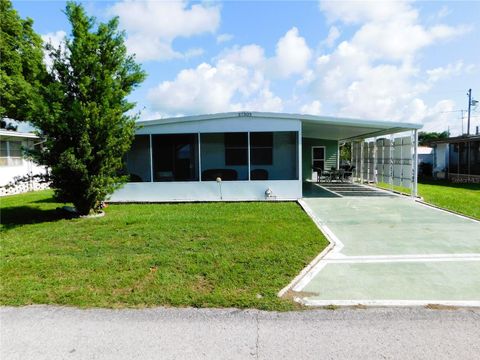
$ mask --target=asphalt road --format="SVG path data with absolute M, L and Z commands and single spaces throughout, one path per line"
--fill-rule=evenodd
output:
M 17 308 L 7 307 L 0 308 L 0 356 L 1 360 L 12 359 L 173 359 L 408 359 L 480 359 L 480 309 L 436 310 L 421 308 L 381 308 L 359 309 L 315 310 L 285 313 L 265 312 L 251 310 L 243 311 L 232 309 L 178 309 L 116 310 L 94 309 L 84 310 L 62 307 L 33 306 Z

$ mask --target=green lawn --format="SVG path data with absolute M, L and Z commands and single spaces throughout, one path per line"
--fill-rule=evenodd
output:
M 0 198 L 1 224 L 0 305 L 50 304 L 108 307 L 178 306 L 255 308 L 273 310 L 287 310 L 297 307 L 292 301 L 278 298 L 276 293 L 286 285 L 327 245 L 327 241 L 309 218 L 296 203 L 231 203 L 112 205 L 107 208 L 105 218 L 62 220 L 54 209 L 61 205 L 52 201 L 50 190 Z
M 425 202 L 463 214 L 476 218 L 480 220 L 480 184 L 456 184 L 444 181 L 434 181 L 430 182 L 423 182 L 418 184 L 418 194 L 423 197 Z
M 465 215 L 480 219 L 480 184 L 457 184 L 445 181 L 435 180 L 437 181 L 427 181 L 418 182 L 418 195 L 422 197 L 425 202 Z M 411 189 L 398 186 L 394 186 L 393 189 L 397 191 L 409 194 Z M 390 184 L 380 183 L 376 186 L 387 189 L 390 189 Z

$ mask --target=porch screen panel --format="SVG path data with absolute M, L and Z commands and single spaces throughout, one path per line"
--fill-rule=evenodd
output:
M 250 132 L 250 180 L 298 180 L 299 175 L 298 158 L 298 132 L 290 131 L 283 132 Z
M 163 134 L 161 135 L 152 135 L 153 175 L 153 179 L 157 182 L 180 181 L 198 181 L 198 134 Z
M 448 171 L 449 175 L 452 174 L 458 174 L 459 170 L 459 143 L 454 143 L 449 145 L 449 154 Z
M 462 174 L 469 174 L 469 157 L 468 144 L 470 143 L 462 142 L 460 143 L 459 144 L 459 173 Z
M 204 133 L 200 134 L 201 159 L 201 181 L 216 181 L 217 177 L 224 181 L 248 180 L 248 133 L 244 132 L 234 132 L 230 133 Z
M 470 142 L 470 174 L 473 175 L 480 176 L 480 141 L 474 141 Z
M 129 182 L 151 182 L 150 150 L 150 139 L 149 135 L 136 135 L 133 141 L 130 149 L 125 156 L 126 170 L 129 176 Z

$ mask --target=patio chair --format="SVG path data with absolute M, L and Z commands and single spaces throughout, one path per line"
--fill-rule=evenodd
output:
M 355 170 L 355 166 L 349 166 L 348 169 L 345 170 L 344 177 L 345 181 L 350 182 L 352 181 L 353 173 L 354 168 Z
M 322 180 L 326 182 L 327 180 L 330 181 L 331 179 L 331 175 L 330 173 L 323 170 L 324 169 L 314 167 L 313 169 L 317 174 L 317 182 L 321 182 Z

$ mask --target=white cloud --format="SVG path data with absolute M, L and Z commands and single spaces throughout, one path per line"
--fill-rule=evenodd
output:
M 425 121 L 432 111 L 440 106 L 446 106 L 444 102 L 429 107 L 421 98 L 439 80 L 447 76 L 453 76 L 466 68 L 463 64 L 456 64 L 427 71 L 423 71 L 418 61 L 420 51 L 426 47 L 460 35 L 470 30 L 463 26 L 450 26 L 442 24 L 435 24 L 429 27 L 422 24 L 419 14 L 410 1 L 395 1 L 369 2 L 367 7 L 365 2 L 353 1 L 320 1 L 320 7 L 330 21 L 356 25 L 356 30 L 352 36 L 339 44 L 330 52 L 317 57 L 314 68 L 303 77 L 309 80 L 296 84 L 309 86 L 311 95 L 323 104 L 328 104 L 330 108 L 337 109 L 335 115 L 405 121 Z
M 478 67 L 473 64 L 465 65 L 462 61 L 458 61 L 454 64 L 448 64 L 448 65 L 427 70 L 426 72 L 428 76 L 428 80 L 433 83 L 442 80 L 447 79 L 453 76 L 457 76 L 464 73 L 472 73 Z
M 192 114 L 243 110 L 274 111 L 281 111 L 283 107 L 281 99 L 273 94 L 269 88 L 269 84 L 261 71 L 255 69 L 256 62 L 251 63 L 251 59 L 245 58 L 245 54 L 253 53 L 257 55 L 252 58 L 261 57 L 263 53 L 260 49 L 252 45 L 242 48 L 237 48 L 217 59 L 214 65 L 203 63 L 194 68 L 181 70 L 173 81 L 165 81 L 149 91 L 148 98 L 154 110 L 171 114 L 175 113 Z
M 184 57 L 188 59 L 195 57 L 197 57 L 203 55 L 205 51 L 201 48 L 191 48 L 185 52 Z
M 214 59 L 213 64 L 203 63 L 194 68 L 185 69 L 179 72 L 174 80 L 163 82 L 149 92 L 148 98 L 154 110 L 166 113 L 185 113 L 190 114 L 210 112 L 234 111 L 244 109 L 262 111 L 280 111 L 284 108 L 282 99 L 274 94 L 270 88 L 270 80 L 281 77 L 288 77 L 294 74 L 301 74 L 308 69 L 308 63 L 311 57 L 311 52 L 304 38 L 300 36 L 297 28 L 292 28 L 278 41 L 275 56 L 267 58 L 264 50 L 261 46 L 254 44 L 233 47 L 224 51 Z
M 272 60 L 275 70 L 280 77 L 287 77 L 293 74 L 301 74 L 307 69 L 309 61 L 312 55 L 310 49 L 307 44 L 305 39 L 299 35 L 299 30 L 295 27 L 293 27 L 281 38 L 279 40 L 276 47 L 276 55 Z
M 331 28 L 330 26 L 329 32 L 326 39 L 325 38 L 324 42 L 328 47 L 332 47 L 335 43 L 338 38 L 339 38 L 341 34 L 339 30 L 336 26 L 332 26 Z
M 316 100 L 315 100 L 310 103 L 305 104 L 300 108 L 300 112 L 303 114 L 316 115 L 321 115 L 322 113 L 322 107 L 320 101 Z
M 226 50 L 220 55 L 219 59 L 240 65 L 245 66 L 255 67 L 258 69 L 263 68 L 266 60 L 264 50 L 261 46 L 255 44 L 251 44 L 240 47 L 238 46 Z
M 124 1 L 112 5 L 109 12 L 120 17 L 120 25 L 127 31 L 127 47 L 131 53 L 135 53 L 139 61 L 154 60 L 160 60 L 183 57 L 181 53 L 172 48 L 172 43 L 175 38 L 192 36 L 205 33 L 215 33 L 220 23 L 220 6 L 203 3 L 190 5 L 187 1 L 168 1 L 163 2 L 151 1 Z
M 462 125 L 461 120 L 456 121 L 452 121 L 452 113 L 455 110 L 456 106 L 455 102 L 449 99 L 445 99 L 437 102 L 431 107 L 423 106 L 419 111 L 418 117 L 421 118 L 422 122 L 424 125 L 422 131 L 437 131 L 435 132 L 444 131 L 450 128 L 450 132 L 455 135 L 461 135 Z M 455 118 L 458 114 L 453 116 Z
M 62 30 L 59 30 L 59 31 L 47 33 L 48 34 L 41 35 L 42 40 L 46 43 L 50 43 L 54 48 L 58 48 L 64 40 L 66 37 L 66 32 Z
M 63 51 L 65 49 L 63 45 L 66 37 L 66 32 L 62 30 L 57 31 L 48 33 L 40 36 L 45 44 L 49 43 L 50 44 L 56 49 L 60 48 L 61 46 Z M 44 51 L 44 62 L 49 69 L 52 65 L 52 61 L 48 55 L 48 51 Z
M 225 34 L 222 34 L 218 35 L 216 39 L 217 43 L 222 43 L 230 41 L 235 37 L 231 34 L 223 33 Z
M 340 20 L 341 21 L 348 24 L 357 24 L 372 21 L 389 21 L 390 19 L 399 17 L 406 19 L 414 20 L 418 17 L 418 13 L 409 5 L 407 1 L 390 1 L 386 0 L 380 1 L 371 1 L 367 2 L 361 1 L 331 1 L 319 1 L 320 8 L 331 22 Z

